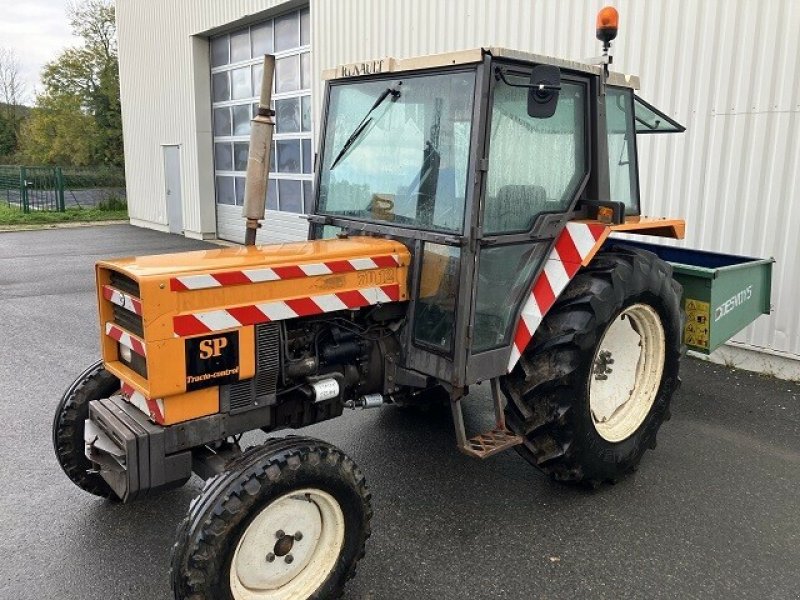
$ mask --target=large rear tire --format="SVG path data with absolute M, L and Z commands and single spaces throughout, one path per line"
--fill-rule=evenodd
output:
M 104 368 L 103 361 L 99 360 L 88 367 L 70 386 L 63 395 L 56 409 L 53 423 L 52 438 L 55 454 L 61 468 L 73 483 L 86 492 L 105 498 L 116 498 L 115 494 L 99 474 L 91 472 L 92 465 L 85 455 L 84 431 L 85 421 L 89 416 L 89 403 L 93 400 L 109 397 L 119 391 L 121 382 Z
M 643 453 L 656 445 L 656 435 L 664 420 L 668 419 L 670 399 L 679 386 L 679 363 L 684 350 L 682 343 L 684 316 L 681 306 L 682 287 L 672 278 L 672 267 L 648 251 L 617 245 L 602 252 L 572 280 L 542 322 L 514 370 L 501 380 L 501 388 L 509 400 L 506 411 L 508 427 L 526 439 L 516 450 L 531 463 L 558 481 L 586 483 L 592 485 L 616 480 L 636 469 Z
M 365 544 L 370 533 L 371 505 L 363 474 L 349 457 L 332 445 L 309 438 L 289 437 L 269 440 L 262 446 L 250 449 L 229 463 L 226 471 L 207 481 L 203 491 L 193 502 L 187 517 L 178 529 L 177 542 L 173 548 L 171 574 L 174 595 L 177 600 L 294 600 L 339 598 L 346 582 L 354 575 L 357 562 L 363 557 Z

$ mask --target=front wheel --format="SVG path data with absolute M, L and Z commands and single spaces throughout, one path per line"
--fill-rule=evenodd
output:
M 668 417 L 671 398 L 678 387 L 684 316 L 681 306 L 682 287 L 672 278 L 672 268 L 652 253 L 630 247 L 619 246 L 600 252 L 589 265 L 577 274 L 541 323 L 515 369 L 500 381 L 508 400 L 507 423 L 514 432 L 524 437 L 524 444 L 517 448 L 524 458 L 557 480 L 594 484 L 616 480 L 635 469 L 646 449 L 655 447 L 657 431 Z
M 357 561 L 363 556 L 372 510 L 363 475 L 351 459 L 332 445 L 309 438 L 272 439 L 262 446 L 250 449 L 230 463 L 226 471 L 208 481 L 202 493 L 192 504 L 189 514 L 179 529 L 177 541 L 173 549 L 171 576 L 176 600 L 294 600 L 339 598 L 345 584 L 354 574 Z
M 92 465 L 85 455 L 84 429 L 86 420 L 89 416 L 89 403 L 93 400 L 108 398 L 120 390 L 120 381 L 103 367 L 103 360 L 99 360 L 87 368 L 70 386 L 63 395 L 55 411 L 52 433 L 52 440 L 55 454 L 61 468 L 74 484 L 85 491 L 98 496 L 108 498 L 116 497 L 110 487 L 100 475 L 92 470 Z

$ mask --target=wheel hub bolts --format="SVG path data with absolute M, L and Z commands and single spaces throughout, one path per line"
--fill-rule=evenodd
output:
M 285 562 L 288 564 L 292 563 L 294 559 L 290 553 L 295 542 L 300 541 L 303 537 L 302 533 L 299 531 L 292 535 L 287 535 L 283 530 L 279 530 L 275 533 L 277 540 L 272 551 L 266 555 L 266 561 L 272 563 L 278 557 L 283 557 Z
M 281 557 L 287 556 L 292 549 L 295 541 L 294 537 L 290 535 L 286 535 L 281 531 L 282 535 L 276 542 L 273 551 L 276 556 Z
M 607 380 L 609 372 L 610 373 L 614 371 L 609 366 L 615 363 L 611 352 L 607 350 L 604 350 L 599 353 L 594 364 L 594 374 L 596 380 Z

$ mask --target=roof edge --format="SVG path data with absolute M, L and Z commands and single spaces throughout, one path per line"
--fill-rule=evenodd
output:
M 474 64 L 482 61 L 485 54 L 500 58 L 553 65 L 566 69 L 586 73 L 597 76 L 601 75 L 601 67 L 587 63 L 499 47 L 484 47 L 471 49 L 399 59 L 392 57 L 341 64 L 334 68 L 325 69 L 322 75 L 324 80 L 328 80 L 377 74 L 409 71 L 463 64 Z M 638 90 L 640 86 L 639 76 L 610 72 L 607 81 L 609 85 L 627 87 Z

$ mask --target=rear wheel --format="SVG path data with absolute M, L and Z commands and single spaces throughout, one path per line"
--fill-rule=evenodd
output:
M 620 442 L 633 434 L 644 421 L 653 405 L 663 373 L 665 358 L 665 337 L 663 325 L 657 311 L 649 304 L 637 303 L 622 310 L 606 329 L 595 353 L 592 371 L 589 377 L 589 392 L 590 412 L 594 426 L 600 436 L 609 442 Z
M 517 450 L 531 463 L 558 480 L 592 483 L 616 480 L 636 468 L 645 449 L 655 447 L 657 430 L 668 417 L 671 398 L 679 384 L 679 362 L 684 348 L 681 343 L 684 317 L 680 302 L 682 287 L 672 279 L 671 267 L 652 253 L 619 245 L 601 253 L 573 279 L 545 317 L 515 369 L 500 382 L 508 399 L 507 418 L 508 426 L 526 440 Z
M 116 497 L 112 490 L 99 474 L 91 472 L 92 465 L 85 455 L 84 431 L 85 421 L 89 416 L 89 403 L 93 400 L 110 397 L 120 390 L 120 381 L 105 369 L 101 359 L 87 368 L 71 385 L 63 395 L 56 409 L 53 425 L 52 437 L 55 454 L 60 466 L 72 482 L 85 491 L 101 497 Z
M 362 474 L 350 458 L 333 446 L 313 439 L 290 437 L 268 441 L 264 446 L 251 449 L 232 461 L 226 471 L 208 481 L 202 493 L 192 504 L 189 515 L 180 527 L 172 558 L 172 582 L 176 600 L 296 600 L 338 598 L 344 585 L 354 574 L 357 561 L 363 556 L 371 515 L 370 497 Z

